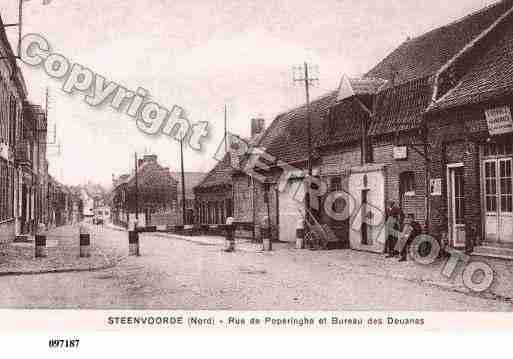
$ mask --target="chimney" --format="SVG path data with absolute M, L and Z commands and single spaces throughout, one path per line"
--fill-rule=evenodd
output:
M 252 119 L 251 120 L 251 139 L 255 138 L 255 137 L 263 132 L 265 128 L 265 119 L 261 118 L 254 118 Z
M 153 155 L 155 154 L 151 155 L 144 155 L 143 160 L 145 162 L 157 162 L 157 155 Z
M 138 159 L 138 168 L 139 168 L 144 164 L 146 163 L 157 162 L 157 155 L 153 154 L 151 155 L 144 155 L 142 159 Z

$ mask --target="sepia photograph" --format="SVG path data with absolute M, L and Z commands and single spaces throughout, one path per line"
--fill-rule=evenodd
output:
M 99 316 L 99 327 L 224 328 L 256 326 L 278 329 L 297 327 L 363 328 L 372 327 L 414 329 L 451 325 L 446 312 L 471 321 L 473 313 L 501 316 L 486 325 L 513 329 L 513 216 L 513 0 L 348 1 L 162 0 L 0 0 L 0 311 L 37 321 L 38 315 L 61 309 L 60 321 Z M 80 338 L 55 337 L 48 346 L 76 348 Z

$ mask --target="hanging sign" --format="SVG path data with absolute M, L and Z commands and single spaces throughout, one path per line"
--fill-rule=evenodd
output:
M 490 135 L 499 135 L 507 133 L 513 132 L 513 122 L 511 114 L 510 108 L 506 106 L 501 107 L 485 110 L 485 115 L 487 123 L 488 128 Z

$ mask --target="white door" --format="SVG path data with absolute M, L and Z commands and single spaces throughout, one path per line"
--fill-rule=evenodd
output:
M 289 180 L 289 182 L 286 190 L 279 192 L 279 239 L 282 241 L 292 242 L 296 240 L 296 230 L 298 227 L 298 223 L 303 220 L 304 207 L 304 203 L 299 200 L 302 200 L 302 196 L 298 195 L 295 197 L 296 193 L 304 193 L 302 180 Z
M 512 158 L 500 158 L 498 159 L 484 160 L 484 180 L 485 196 L 484 203 L 486 211 L 485 218 L 485 235 L 487 240 L 496 242 L 509 243 L 513 243 L 513 210 L 512 187 L 513 178 L 512 175 Z
M 449 220 L 449 233 L 451 242 L 454 247 L 465 247 L 465 205 L 464 166 L 458 166 L 456 167 L 449 167 L 448 174 L 448 189 L 449 193 L 448 198 Z

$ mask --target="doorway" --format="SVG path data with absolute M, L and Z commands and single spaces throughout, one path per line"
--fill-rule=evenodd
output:
M 369 189 L 364 189 L 361 193 L 362 202 L 361 211 L 362 211 L 361 216 L 362 219 L 366 219 L 368 215 L 367 209 L 368 201 L 368 197 Z M 362 220 L 361 231 L 361 244 L 364 245 L 369 245 L 368 225 L 366 220 Z
M 465 191 L 464 168 L 462 162 L 457 164 L 448 165 L 448 209 L 449 239 L 454 247 L 464 247 L 466 238 L 465 225 Z

